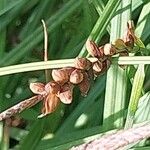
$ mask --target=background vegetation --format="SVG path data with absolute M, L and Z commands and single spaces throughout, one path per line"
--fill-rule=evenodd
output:
M 84 46 L 85 41 L 89 37 L 100 45 L 114 40 L 120 37 L 122 37 L 129 19 L 135 20 L 136 34 L 143 41 L 146 48 L 143 48 L 143 55 L 149 55 L 150 39 L 149 41 L 150 33 L 149 27 L 150 21 L 150 0 L 61 0 L 0 0 L 0 67 L 39 61 L 43 60 L 43 32 L 41 19 L 45 20 L 48 29 L 49 37 L 48 48 L 49 60 L 74 58 L 78 56 L 83 57 L 87 56 L 87 52 Z M 132 115 L 128 114 L 128 125 L 126 122 L 126 128 L 130 127 L 134 123 L 142 122 L 150 119 L 150 96 L 149 92 L 150 88 L 150 77 L 149 79 L 150 69 L 146 65 L 145 74 L 140 71 L 144 70 L 144 66 L 139 66 L 135 76 L 137 66 L 131 66 L 127 69 L 123 70 L 117 65 L 112 65 L 108 72 L 102 76 L 96 79 L 87 97 L 80 96 L 78 89 L 75 88 L 73 102 L 71 105 L 61 105 L 56 112 L 49 115 L 41 119 L 36 118 L 40 114 L 41 104 L 38 104 L 32 108 L 28 109 L 12 118 L 9 124 L 6 122 L 0 122 L 0 145 L 2 150 L 13 149 L 28 150 L 42 150 L 55 149 L 59 150 L 67 149 L 77 144 L 82 143 L 85 137 L 91 137 L 93 135 L 98 135 L 109 130 L 124 127 L 129 101 L 131 102 L 130 96 L 132 87 L 134 87 L 134 96 L 133 100 L 138 103 L 138 107 Z M 35 72 L 20 73 L 12 75 L 0 76 L 0 112 L 11 106 L 33 95 L 29 89 L 29 83 L 35 81 L 45 82 L 44 71 L 33 71 Z M 148 140 L 136 145 L 134 149 L 150 149 L 150 145 Z M 135 82 L 140 81 L 138 85 L 134 85 L 133 78 Z M 139 104 L 137 100 L 142 96 Z M 133 55 L 141 55 L 141 53 L 137 53 Z

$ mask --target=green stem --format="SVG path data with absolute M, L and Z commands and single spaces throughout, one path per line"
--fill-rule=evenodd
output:
M 140 64 L 135 74 L 135 75 L 132 88 L 130 100 L 128 110 L 127 117 L 125 125 L 126 130 L 127 128 L 131 128 L 133 124 L 134 120 L 134 116 L 136 112 L 138 105 L 139 101 L 142 91 L 142 89 L 145 77 L 144 66 L 143 64 Z
M 61 60 L 53 60 L 45 62 L 44 61 L 31 63 L 27 63 L 18 65 L 14 65 L 5 67 L 1 67 L 0 70 L 0 76 L 2 76 L 17 73 L 33 71 L 49 69 L 61 68 L 66 67 L 74 67 L 74 59 L 65 59 Z M 112 58 L 112 64 L 123 65 L 131 65 L 146 64 L 150 64 L 150 56 L 136 56 L 132 57 L 128 56 L 125 56 L 117 58 Z M 97 59 L 93 58 L 87 58 L 92 62 L 93 62 Z

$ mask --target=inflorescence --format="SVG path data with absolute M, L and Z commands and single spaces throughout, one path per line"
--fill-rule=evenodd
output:
M 74 67 L 69 67 L 58 69 L 56 69 L 52 70 L 52 76 L 53 80 L 46 84 L 40 83 L 31 83 L 30 86 L 31 91 L 36 94 L 42 95 L 44 98 L 43 104 L 42 113 L 43 114 L 38 117 L 42 117 L 46 115 L 55 111 L 61 100 L 64 104 L 69 104 L 72 102 L 73 96 L 73 90 L 75 86 L 78 86 L 82 95 L 85 96 L 87 95 L 90 88 L 90 85 L 93 80 L 98 76 L 103 74 L 109 67 L 111 63 L 111 57 L 114 55 L 118 54 L 121 56 L 125 56 L 129 54 L 133 48 L 136 43 L 137 39 L 136 35 L 135 37 L 132 21 L 130 21 L 127 25 L 127 31 L 124 38 L 122 39 L 118 39 L 114 42 L 112 43 L 108 43 L 104 45 L 99 47 L 96 43 L 88 39 L 86 43 L 86 48 L 89 53 L 91 56 L 96 58 L 96 62 L 91 62 L 86 58 L 76 58 L 74 62 Z

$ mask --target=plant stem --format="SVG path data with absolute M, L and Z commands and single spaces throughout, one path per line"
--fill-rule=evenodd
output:
M 46 25 L 43 19 L 42 21 L 44 32 L 44 62 L 47 62 L 48 60 L 48 37 Z M 49 80 L 49 72 L 46 68 L 45 70 L 45 74 L 46 82 L 50 81 Z
M 38 95 L 34 96 L 30 98 L 20 102 L 20 103 L 17 104 L 6 110 L 1 113 L 0 114 L 0 121 L 1 121 L 14 115 L 23 111 L 24 110 L 33 106 L 42 100 L 44 97 L 43 95 Z
M 45 62 L 44 61 L 31 63 L 22 64 L 18 65 L 14 65 L 5 67 L 1 67 L 0 70 L 0 76 L 11 74 L 24 72 L 40 70 L 51 69 L 67 67 L 74 67 L 74 59 L 64 59 L 62 60 L 53 60 Z M 123 56 L 125 57 L 113 57 L 112 60 L 112 64 L 125 65 L 131 65 L 146 64 L 150 64 L 150 56 L 133 56 L 135 57 L 125 56 L 127 57 Z M 96 58 L 87 58 L 92 62 L 93 62 L 97 60 Z

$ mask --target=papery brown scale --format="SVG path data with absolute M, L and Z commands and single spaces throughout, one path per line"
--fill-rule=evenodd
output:
M 134 44 L 134 37 L 130 34 L 129 33 L 124 41 L 126 46 L 133 48 Z
M 81 71 L 82 70 L 76 69 L 71 73 L 70 78 L 70 82 L 74 84 L 78 84 L 79 83 L 83 80 L 83 72 Z
M 104 46 L 101 46 L 99 47 L 98 58 L 103 58 L 104 56 Z
M 102 71 L 103 67 L 103 63 L 101 61 L 97 61 L 93 63 L 93 68 L 94 74 L 100 73 Z
M 116 52 L 116 48 L 114 47 L 115 46 L 109 43 L 108 43 L 104 45 L 104 54 L 107 56 L 111 56 L 115 54 Z
M 59 83 L 59 84 L 63 84 L 67 82 L 68 82 L 69 78 L 69 75 L 65 68 L 61 68 L 63 69 L 59 69 L 55 70 L 57 69 L 52 70 L 52 77 L 54 80 L 55 81 Z
M 55 94 L 59 93 L 57 92 L 60 91 L 61 87 L 60 86 L 57 82 L 53 81 L 50 82 L 45 85 L 45 91 L 48 93 Z
M 30 87 L 29 85 L 31 91 L 35 94 L 42 94 L 40 95 L 47 93 L 45 91 L 45 87 L 44 89 L 45 85 L 42 83 L 36 82 L 38 83 L 30 83 Z
M 87 96 L 88 92 L 90 88 L 90 80 L 88 75 L 85 71 L 84 73 L 84 78 L 81 83 L 78 84 L 80 91 L 82 96 Z
M 109 68 L 111 64 L 111 61 L 108 59 L 107 59 L 101 63 L 103 64 L 102 74 L 106 72 Z
M 127 29 L 125 35 L 123 39 L 126 45 L 127 46 L 132 48 L 134 46 L 134 42 L 136 38 L 134 31 L 134 25 L 133 21 L 129 20 L 131 21 L 128 21 L 127 25 Z
M 127 27 L 130 32 L 134 33 L 135 27 L 134 26 L 134 22 L 131 20 L 130 19 L 127 23 Z
M 73 87 L 75 86 L 71 85 L 73 84 L 67 83 L 62 86 L 62 90 L 57 94 L 59 95 L 57 95 L 64 104 L 70 104 L 72 102 L 73 96 Z
M 103 62 L 97 61 L 95 64 L 94 69 L 93 67 L 94 73 L 95 76 L 102 75 L 109 69 L 111 63 L 109 59 L 104 60 Z
M 43 103 L 42 113 L 43 114 L 39 116 L 39 118 L 51 113 L 54 112 L 59 104 L 60 101 L 58 97 L 54 94 L 49 94 L 45 99 Z
M 88 70 L 92 67 L 92 63 L 86 58 L 76 58 L 74 62 L 75 68 L 83 70 Z

